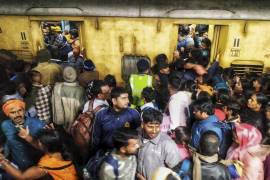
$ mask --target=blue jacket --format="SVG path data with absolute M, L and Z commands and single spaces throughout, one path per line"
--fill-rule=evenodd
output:
M 116 112 L 113 108 L 109 107 L 104 109 L 97 113 L 93 129 L 93 143 L 95 148 L 100 148 L 102 145 L 102 148 L 111 148 L 113 147 L 113 143 L 112 138 L 114 131 L 122 127 L 126 127 L 135 129 L 139 127 L 141 124 L 140 115 L 136 110 L 129 108 L 124 109 L 120 112 Z
M 2 130 L 7 139 L 6 143 L 10 151 L 11 159 L 12 162 L 18 166 L 20 170 L 24 170 L 32 166 L 37 163 L 37 162 L 41 156 L 41 152 L 37 150 L 29 144 L 29 143 L 22 139 L 17 135 L 18 131 L 15 126 L 10 119 L 3 121 L 1 125 Z M 32 137 L 36 137 L 41 130 L 42 130 L 46 123 L 38 119 L 32 118 L 27 118 L 29 117 L 25 118 L 24 127 L 28 126 L 30 134 Z
M 207 118 L 209 119 L 197 121 L 193 124 L 192 128 L 192 132 L 191 145 L 195 148 L 197 149 L 199 146 L 200 139 L 202 134 L 207 131 L 214 131 L 219 137 L 220 142 L 222 142 L 223 138 L 223 133 L 221 127 L 217 118 L 215 115 L 212 115 Z

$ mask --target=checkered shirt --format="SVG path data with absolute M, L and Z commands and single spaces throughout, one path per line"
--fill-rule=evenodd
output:
M 37 115 L 40 120 L 43 120 L 47 122 L 47 123 L 51 121 L 51 107 L 50 102 L 51 104 L 50 98 L 51 100 L 51 95 L 52 87 L 49 85 L 45 86 L 42 86 L 38 91 L 36 100 L 36 104 L 35 104 L 37 112 Z

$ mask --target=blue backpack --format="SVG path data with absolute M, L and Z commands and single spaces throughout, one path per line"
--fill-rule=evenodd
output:
M 178 175 L 180 176 L 181 180 L 189 180 L 193 179 L 190 177 L 192 176 L 191 171 L 191 161 L 190 159 L 187 159 L 183 160 L 183 161 L 179 170 Z
M 91 157 L 86 165 L 83 169 L 83 179 L 86 180 L 99 180 L 99 171 L 103 162 L 105 162 L 109 164 L 113 167 L 113 170 L 117 180 L 119 175 L 118 166 L 119 168 L 118 162 L 116 159 L 115 160 L 111 154 L 111 153 L 103 151 L 104 150 L 98 150 L 95 156 Z

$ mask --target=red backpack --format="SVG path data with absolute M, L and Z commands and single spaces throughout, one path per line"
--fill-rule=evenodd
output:
M 85 112 L 80 114 L 73 123 L 70 130 L 70 134 L 72 135 L 74 142 L 78 147 L 82 151 L 87 151 L 84 153 L 87 153 L 88 149 L 91 145 L 92 141 L 92 138 L 93 126 L 95 118 L 95 113 L 99 111 L 100 109 L 104 107 L 104 106 L 101 105 L 96 107 L 97 108 L 93 109 L 93 100 L 90 100 L 89 103 L 89 107 L 88 111 Z

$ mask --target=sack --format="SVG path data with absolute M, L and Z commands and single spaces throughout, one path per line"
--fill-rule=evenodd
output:
M 191 180 L 192 173 L 191 170 L 191 160 L 187 159 L 183 160 L 183 161 L 179 170 L 178 175 L 180 176 L 181 180 Z
M 72 136 L 75 144 L 82 150 L 88 151 L 88 148 L 90 144 L 91 146 L 92 136 L 93 126 L 95 117 L 95 113 L 99 111 L 104 106 L 100 106 L 96 107 L 93 111 L 93 101 L 90 100 L 89 103 L 89 108 L 87 112 L 80 114 L 77 118 L 73 123 L 71 127 L 70 133 Z
M 113 169 L 116 179 L 118 179 L 119 174 L 118 167 L 119 169 L 118 161 L 115 159 L 113 157 L 110 152 L 106 152 L 103 150 L 98 150 L 95 156 L 91 157 L 86 165 L 83 169 L 83 179 L 86 180 L 99 180 L 99 172 L 102 164 L 105 162 L 109 164 L 113 167 Z

